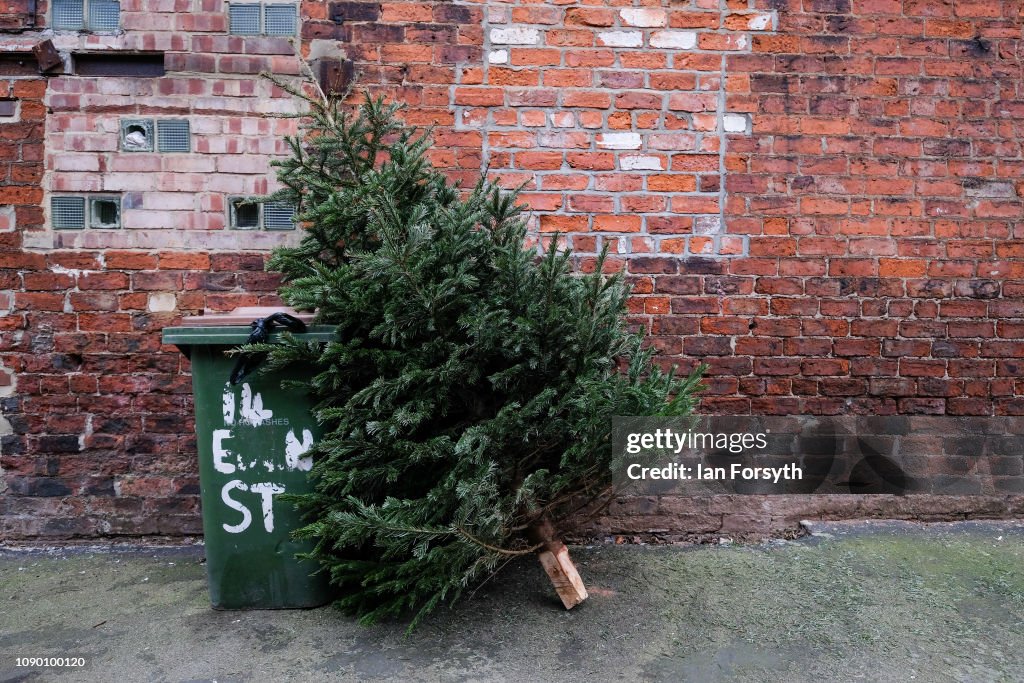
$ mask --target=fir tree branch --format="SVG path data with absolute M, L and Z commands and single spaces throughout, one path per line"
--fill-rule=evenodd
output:
M 512 557 L 532 554 L 543 546 L 542 542 L 528 548 L 519 550 L 511 550 L 498 547 L 488 544 L 472 535 L 460 526 L 455 526 L 460 534 L 473 543 L 489 551 L 506 556 Z

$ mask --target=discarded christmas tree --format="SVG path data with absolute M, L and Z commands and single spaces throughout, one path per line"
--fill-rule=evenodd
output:
M 337 340 L 325 346 L 293 340 L 266 347 L 270 369 L 306 361 L 320 370 L 308 387 L 320 401 L 318 412 L 327 434 L 313 449 L 315 492 L 299 500 L 310 520 L 300 535 L 316 540 L 315 556 L 342 590 L 339 605 L 367 622 L 412 611 L 413 621 L 495 572 L 510 557 L 538 552 L 568 608 L 586 596 L 574 572 L 558 536 L 559 525 L 578 510 L 603 505 L 611 496 L 612 415 L 680 415 L 690 411 L 699 379 L 660 372 L 623 319 L 628 291 L 620 276 L 574 275 L 569 254 L 552 248 L 541 254 L 526 246 L 526 221 L 514 194 L 485 182 L 462 192 L 428 164 L 429 137 L 400 124 L 395 107 L 369 98 L 356 115 L 347 116 L 333 103 L 312 101 L 312 127 L 302 139 L 291 140 L 292 156 L 277 165 L 285 188 L 273 198 L 297 203 L 305 230 L 300 246 L 277 250 L 269 267 L 284 274 L 283 299 L 295 309 L 316 310 L 318 321 L 338 326 Z

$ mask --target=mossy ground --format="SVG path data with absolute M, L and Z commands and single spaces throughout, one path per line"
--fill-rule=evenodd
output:
M 401 623 L 362 628 L 334 610 L 219 612 L 208 609 L 201 555 L 195 550 L 104 552 L 0 552 L 0 681 L 26 680 L 281 681 L 285 680 L 522 681 L 600 680 L 731 681 L 1024 681 L 1024 524 L 974 523 L 923 526 L 879 524 L 827 525 L 822 536 L 753 546 L 671 547 L 603 546 L 572 550 L 593 597 L 571 613 L 562 610 L 534 561 L 516 563 L 453 609 L 438 612 L 408 638 Z M 85 668 L 34 670 L 15 667 L 15 656 L 85 656 Z

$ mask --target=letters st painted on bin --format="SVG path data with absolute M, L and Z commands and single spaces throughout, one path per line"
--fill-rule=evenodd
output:
M 230 326 L 165 328 L 163 341 L 177 345 L 191 359 L 195 408 L 202 508 L 210 598 L 215 609 L 313 607 L 330 601 L 331 596 L 325 575 L 316 574 L 316 563 L 297 559 L 295 554 L 311 550 L 311 544 L 292 540 L 291 533 L 301 525 L 301 518 L 292 503 L 281 499 L 282 494 L 309 491 L 308 473 L 313 464 L 307 453 L 320 434 L 307 396 L 301 390 L 281 389 L 282 373 L 254 373 L 234 387 L 227 381 L 235 361 L 223 352 L 246 342 L 249 326 Z M 327 340 L 333 337 L 332 327 L 316 326 L 301 337 Z M 294 370 L 286 377 L 295 378 Z

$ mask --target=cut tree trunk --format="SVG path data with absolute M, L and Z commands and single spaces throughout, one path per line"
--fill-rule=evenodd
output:
M 550 521 L 545 519 L 530 528 L 529 534 L 533 543 L 542 545 L 537 552 L 541 564 L 566 609 L 571 609 L 588 598 L 588 593 L 569 555 L 568 549 L 555 535 L 555 531 Z

